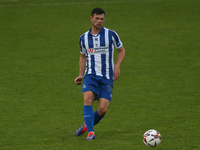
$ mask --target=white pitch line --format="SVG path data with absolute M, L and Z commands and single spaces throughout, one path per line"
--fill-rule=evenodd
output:
M 44 3 L 37 3 L 21 4 L 5 5 L 0 5 L 1 6 L 5 6 L 3 7 L 10 6 L 47 6 L 62 5 L 75 5 L 79 4 L 78 5 L 82 4 L 86 4 L 86 5 L 90 4 L 103 3 L 119 3 L 132 2 L 136 0 L 131 0 L 133 1 L 102 1 L 98 2 L 94 1 L 82 2 L 60 2 Z
M 2 1 L 4 2 L 15 1 L 19 1 L 17 0 L 0 0 L 1 3 Z
M 120 1 L 96 1 L 80 2 L 60 2 L 44 3 L 38 3 L 22 4 L 16 4 L 16 3 L 12 5 L 8 4 L 10 5 L 4 5 L 0 4 L 0 7 L 7 7 L 22 6 L 54 6 L 58 5 L 56 6 L 63 5 L 77 5 L 84 4 L 82 5 L 86 4 L 84 5 L 95 4 L 100 4 L 115 3 L 124 3 L 139 2 L 144 2 L 159 1 L 175 1 L 173 0 L 122 0 Z M 3 1 L 14 1 L 18 2 L 18 0 L 0 0 L 0 2 Z M 176 0 L 179 1 L 183 1 L 181 0 Z M 189 0 L 184 0 L 187 1 L 191 1 Z
M 38 3 L 22 4 L 16 4 L 16 3 L 12 5 L 8 4 L 10 5 L 1 5 L 0 3 L 0 7 L 7 7 L 22 6 L 54 6 L 58 5 L 56 6 L 63 5 L 77 5 L 84 4 L 82 5 L 86 4 L 84 5 L 95 4 L 100 4 L 105 3 L 103 4 L 110 3 L 124 3 L 139 2 L 156 1 L 171 1 L 169 0 L 123 0 L 119 1 L 96 1 L 80 2 L 60 2 L 44 3 Z M 19 1 L 17 0 L 4 0 L 7 1 Z M 170 0 L 172 1 L 174 0 Z

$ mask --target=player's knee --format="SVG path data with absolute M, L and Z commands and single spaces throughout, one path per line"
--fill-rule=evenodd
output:
M 84 105 L 92 105 L 94 98 L 94 94 L 91 92 L 85 92 L 83 93 L 84 99 Z
M 84 96 L 84 105 L 92 105 L 93 100 L 90 98 L 86 96 L 85 98 Z
M 98 111 L 98 112 L 100 116 L 104 116 L 106 113 L 108 109 L 107 107 L 103 108 L 99 108 Z

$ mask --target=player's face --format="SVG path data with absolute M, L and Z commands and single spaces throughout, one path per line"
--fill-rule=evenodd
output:
M 97 29 L 101 29 L 104 23 L 105 15 L 106 14 L 94 14 L 92 18 L 92 16 L 90 17 L 93 27 L 95 27 Z

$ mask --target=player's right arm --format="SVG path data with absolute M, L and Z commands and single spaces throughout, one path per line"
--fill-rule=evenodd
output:
M 76 79 L 75 77 L 75 84 L 80 85 L 82 81 L 84 73 L 85 73 L 86 65 L 86 60 L 87 62 L 85 54 L 80 54 L 79 63 L 79 75 Z

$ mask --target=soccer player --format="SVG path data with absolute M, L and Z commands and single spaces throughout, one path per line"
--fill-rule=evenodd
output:
M 88 131 L 88 134 L 86 140 L 90 140 L 95 139 L 94 127 L 105 115 L 111 102 L 112 96 L 113 80 L 116 81 L 120 76 L 120 66 L 124 58 L 125 54 L 125 50 L 121 41 L 118 35 L 115 31 L 107 29 L 103 26 L 105 18 L 105 11 L 101 8 L 94 8 L 91 13 L 90 19 L 92 23 L 92 28 L 88 31 L 81 35 L 79 41 L 80 47 L 79 70 L 79 76 L 75 80 L 76 84 L 80 85 L 83 79 L 82 90 L 84 100 L 83 113 L 84 121 L 85 121 L 81 128 L 76 131 L 74 135 L 79 136 Z M 94 100 L 98 100 L 98 106 L 96 111 L 94 113 L 92 106 Z M 118 55 L 116 63 L 114 65 L 114 49 L 118 49 Z

